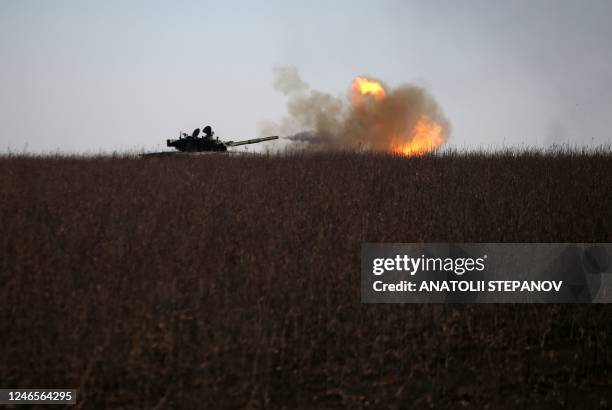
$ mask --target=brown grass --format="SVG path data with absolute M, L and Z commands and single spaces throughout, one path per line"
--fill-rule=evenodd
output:
M 104 158 L 49 158 L 7 157 L 0 159 L 0 300 L 0 380 L 3 388 L 79 388 L 79 408 L 360 408 L 456 407 L 524 408 L 592 408 L 612 406 L 612 310 L 611 306 L 561 305 L 362 305 L 359 294 L 360 246 L 362 242 L 471 241 L 612 242 L 612 156 L 605 154 L 582 155 L 569 153 L 552 155 L 502 153 L 495 155 L 473 154 L 409 159 L 349 154 L 273 157 Z

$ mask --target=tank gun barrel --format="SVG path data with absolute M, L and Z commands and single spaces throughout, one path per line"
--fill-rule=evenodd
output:
M 278 136 L 271 136 L 269 137 L 265 137 L 234 142 L 235 141 L 229 141 L 225 143 L 226 146 L 231 147 L 249 144 L 259 143 L 264 141 L 275 140 L 279 138 Z

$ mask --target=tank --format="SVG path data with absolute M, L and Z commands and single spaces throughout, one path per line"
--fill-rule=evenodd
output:
M 196 128 L 190 136 L 184 133 L 177 139 L 167 139 L 167 146 L 172 147 L 182 152 L 225 152 L 230 147 L 257 143 L 265 141 L 274 140 L 280 138 L 277 136 L 272 136 L 246 140 L 234 142 L 235 141 L 222 141 L 218 138 L 213 138 L 213 134 L 208 126 L 208 130 L 203 137 L 199 137 L 200 130 Z

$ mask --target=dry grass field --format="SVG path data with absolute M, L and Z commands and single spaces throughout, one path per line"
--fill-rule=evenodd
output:
M 408 159 L 398 157 L 350 154 L 267 156 L 216 156 L 153 158 L 110 157 L 0 157 L 0 379 L 3 388 L 77 388 L 80 394 L 77 409 L 248 408 L 612 408 L 612 305 L 366 305 L 359 303 L 361 242 L 523 242 L 612 242 L 612 156 L 604 153 L 451 154 Z

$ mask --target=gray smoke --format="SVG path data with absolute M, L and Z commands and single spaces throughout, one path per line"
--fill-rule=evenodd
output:
M 300 77 L 296 66 L 278 66 L 273 68 L 274 74 L 274 80 L 273 85 L 276 90 L 281 92 L 286 95 L 307 90 L 309 87 Z
M 292 135 L 284 137 L 286 139 L 292 141 L 305 143 L 312 144 L 322 144 L 322 139 L 316 132 L 310 131 L 303 131 Z

